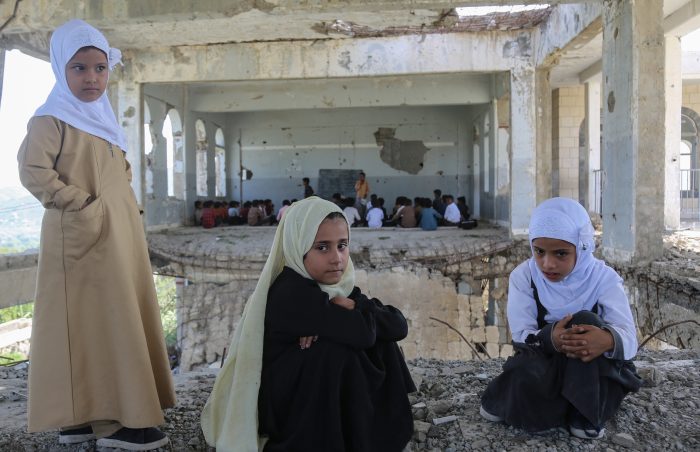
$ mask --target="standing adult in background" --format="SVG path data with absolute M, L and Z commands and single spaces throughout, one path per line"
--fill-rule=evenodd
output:
M 356 206 L 362 218 L 365 218 L 367 204 L 369 192 L 369 186 L 366 177 L 365 173 L 361 171 L 359 174 L 359 177 L 355 184 L 356 200 Z
M 308 177 L 304 177 L 302 180 L 303 185 L 304 189 L 304 198 L 308 198 L 314 194 L 314 190 L 313 189 L 310 185 L 310 180 Z

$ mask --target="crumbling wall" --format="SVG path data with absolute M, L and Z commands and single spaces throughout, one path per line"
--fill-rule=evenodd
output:
M 523 260 L 527 250 L 517 242 L 491 242 L 485 241 L 459 250 L 444 244 L 427 244 L 423 247 L 407 250 L 379 247 L 354 249 L 352 255 L 356 270 L 356 283 L 368 296 L 377 298 L 402 310 L 409 323 L 409 336 L 400 344 L 407 358 L 472 359 L 478 354 L 482 357 L 508 356 L 512 350 L 505 317 L 505 305 L 507 298 L 507 276 L 514 267 Z M 265 256 L 257 255 L 252 260 L 228 260 L 220 253 L 209 260 L 192 258 L 185 265 L 168 263 L 158 260 L 161 270 L 168 268 L 187 273 L 194 279 L 184 289 L 184 303 L 179 314 L 181 325 L 181 369 L 187 370 L 221 360 L 224 349 L 228 347 L 234 329 L 240 319 L 244 304 L 253 291 Z M 467 339 L 468 345 L 455 331 L 430 317 L 449 323 Z
M 486 326 L 482 296 L 477 294 L 467 295 L 457 292 L 454 281 L 440 272 L 417 265 L 415 266 L 398 266 L 391 269 L 376 272 L 361 270 L 357 272 L 357 284 L 368 296 L 377 298 L 385 304 L 389 304 L 400 308 L 409 323 L 409 334 L 400 344 L 407 359 L 412 359 L 417 357 L 451 359 L 473 359 L 477 350 L 484 356 L 484 349 L 490 357 L 508 356 L 512 350 L 509 345 L 499 344 L 499 334 L 497 326 Z M 435 319 L 446 322 L 459 331 L 469 341 L 468 345 L 455 331 Z
M 353 236 L 351 254 L 356 270 L 356 284 L 367 294 L 402 310 L 410 325 L 408 337 L 400 343 L 407 358 L 467 359 L 506 356 L 512 351 L 506 313 L 508 277 L 513 269 L 531 255 L 526 240 L 510 240 L 501 232 L 441 230 L 429 237 L 420 232 L 388 230 L 360 231 Z M 159 273 L 188 277 L 179 314 L 181 325 L 181 368 L 185 370 L 219 361 L 240 318 L 245 302 L 253 291 L 264 262 L 274 229 L 226 228 L 219 230 L 195 233 L 190 230 L 149 234 L 152 262 Z M 639 328 L 640 342 L 662 326 L 686 319 L 699 319 L 700 283 L 693 260 L 670 260 L 645 266 L 620 266 L 615 269 L 622 275 Z M 681 347 L 699 347 L 698 328 L 696 324 L 685 324 L 667 330 L 658 337 L 667 343 Z M 450 326 L 462 334 L 468 344 Z
M 232 333 L 240 320 L 246 300 L 254 290 L 257 280 L 235 280 L 225 284 L 208 283 L 204 282 L 185 286 L 183 297 L 186 301 L 183 305 L 180 312 L 181 319 L 180 326 L 181 350 L 180 365 L 181 369 L 187 370 L 221 360 L 225 350 L 229 347 Z
M 694 269 L 688 274 L 678 267 L 662 263 L 655 263 L 650 265 L 639 267 L 622 267 L 616 268 L 624 280 L 639 333 L 640 343 L 646 338 L 662 329 L 675 323 L 680 323 L 664 330 L 655 337 L 669 344 L 681 348 L 700 348 L 700 282 Z

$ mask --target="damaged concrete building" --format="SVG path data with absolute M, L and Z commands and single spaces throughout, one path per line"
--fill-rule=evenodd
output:
M 698 147 L 700 124 L 700 55 L 681 52 L 680 38 L 700 27 L 700 6 L 696 0 L 551 1 L 548 5 L 517 9 L 522 0 L 321 0 L 159 1 L 115 0 L 110 2 L 25 0 L 0 2 L 0 46 L 47 59 L 50 31 L 70 18 L 81 18 L 100 28 L 125 57 L 111 81 L 110 96 L 127 134 L 136 196 L 144 208 L 155 272 L 181 277 L 179 308 L 183 368 L 218 361 L 264 262 L 272 235 L 271 229 L 225 228 L 207 232 L 190 228 L 195 199 L 248 200 L 268 197 L 279 207 L 283 199 L 302 198 L 301 178 L 308 177 L 320 196 L 352 195 L 352 183 L 360 169 L 366 173 L 372 192 L 387 198 L 429 196 L 433 189 L 466 197 L 475 218 L 495 227 L 471 232 L 357 231 L 351 251 L 364 289 L 406 311 L 413 329 L 404 346 L 407 357 L 469 358 L 477 355 L 504 356 L 511 351 L 504 316 L 508 273 L 530 253 L 525 241 L 530 213 L 537 203 L 551 196 L 572 197 L 602 219 L 601 256 L 625 275 L 642 336 L 678 319 L 698 319 L 700 283 L 696 261 L 670 270 L 664 263 L 664 232 L 698 220 Z M 664 340 L 679 347 L 700 346 L 698 331 L 691 325 L 666 330 Z M 478 347 L 469 349 L 457 334 L 430 317 L 448 321 Z M 471 8 L 496 4 L 507 8 L 483 14 Z

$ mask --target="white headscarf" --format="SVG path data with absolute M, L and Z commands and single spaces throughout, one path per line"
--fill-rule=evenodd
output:
M 541 302 L 553 318 L 561 318 L 570 313 L 574 313 L 584 309 L 590 309 L 598 298 L 597 293 L 604 288 L 600 281 L 610 276 L 603 261 L 597 259 L 592 255 L 595 248 L 594 230 L 587 212 L 576 200 L 565 198 L 551 198 L 539 204 L 533 212 L 529 227 L 529 237 L 531 249 L 533 240 L 537 238 L 549 238 L 562 240 L 576 246 L 576 263 L 572 272 L 559 282 L 549 281 L 538 268 L 534 257 L 530 258 L 528 265 Z
M 81 48 L 91 46 L 102 50 L 107 56 L 110 72 L 116 64 L 121 62 L 121 53 L 118 49 L 110 48 L 107 40 L 100 31 L 83 21 L 75 19 L 65 23 L 55 30 L 50 40 L 50 59 L 56 82 L 45 103 L 37 109 L 34 116 L 53 116 L 78 129 L 101 138 L 117 146 L 126 152 L 126 138 L 122 129 L 118 124 L 106 93 L 102 94 L 97 100 L 90 102 L 84 102 L 73 95 L 68 85 L 65 71 L 67 63 Z
M 304 255 L 311 249 L 321 222 L 332 212 L 343 213 L 335 204 L 314 196 L 294 203 L 285 212 L 275 234 L 271 250 L 254 291 L 247 302 L 231 343 L 226 361 L 217 378 L 211 394 L 202 414 L 201 423 L 207 443 L 215 447 L 219 452 L 238 451 L 249 452 L 263 448 L 264 441 L 258 438 L 258 395 L 261 378 L 265 312 L 269 288 L 286 265 L 304 277 L 311 279 L 303 265 Z M 348 296 L 354 288 L 354 266 L 349 258 L 347 265 L 340 282 L 335 285 L 318 285 L 331 298 L 338 295 Z

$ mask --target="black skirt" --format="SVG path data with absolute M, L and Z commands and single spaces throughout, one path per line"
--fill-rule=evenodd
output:
M 568 358 L 562 353 L 547 354 L 540 346 L 514 342 L 515 355 L 509 358 L 504 365 L 502 374 L 491 381 L 482 397 L 482 407 L 491 414 L 503 418 L 506 424 L 532 432 L 569 425 L 573 417 L 582 416 L 596 428 L 602 428 L 606 421 L 614 415 L 626 394 L 631 391 L 637 391 L 642 383 L 631 361 L 614 360 L 601 356 L 587 363 L 575 358 Z

